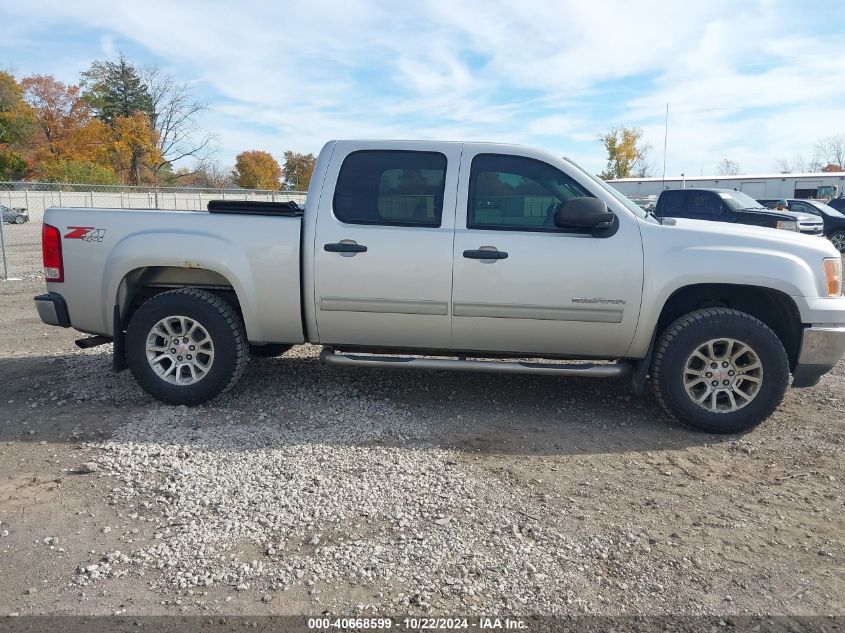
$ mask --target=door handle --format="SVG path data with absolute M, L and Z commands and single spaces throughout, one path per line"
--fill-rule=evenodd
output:
M 504 259 L 508 257 L 508 253 L 503 251 L 479 249 L 477 250 L 467 250 L 463 251 L 463 257 L 468 259 L 495 260 Z
M 324 250 L 328 252 L 349 253 L 356 253 L 367 252 L 367 246 L 354 243 L 342 242 L 337 243 L 329 243 L 324 245 Z

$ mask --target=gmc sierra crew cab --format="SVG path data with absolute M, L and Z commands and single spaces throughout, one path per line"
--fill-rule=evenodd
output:
M 113 341 L 115 370 L 128 367 L 145 390 L 165 403 L 197 405 L 235 385 L 251 354 L 274 355 L 304 341 L 323 345 L 322 361 L 338 366 L 628 378 L 638 394 L 650 378 L 660 404 L 683 424 L 709 432 L 739 432 L 759 424 L 780 404 L 790 379 L 795 387 L 812 386 L 839 361 L 845 349 L 845 306 L 840 255 L 828 241 L 788 231 L 685 219 L 657 219 L 567 159 L 527 147 L 500 144 L 408 141 L 330 141 L 321 150 L 304 205 L 213 201 L 204 212 L 50 208 L 43 219 L 43 252 L 47 293 L 34 298 L 42 321 L 94 335 L 77 343 L 84 347 Z

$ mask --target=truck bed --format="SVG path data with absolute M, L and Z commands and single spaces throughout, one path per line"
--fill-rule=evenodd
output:
M 141 286 L 164 287 L 188 284 L 203 287 L 231 287 L 243 312 L 247 333 L 251 342 L 302 343 L 300 242 L 301 238 L 301 213 L 250 214 L 173 211 L 77 208 L 50 208 L 45 212 L 44 223 L 58 228 L 62 235 L 65 282 L 46 285 L 65 297 L 72 326 L 80 331 L 113 336 L 113 308 L 118 299 L 138 290 Z

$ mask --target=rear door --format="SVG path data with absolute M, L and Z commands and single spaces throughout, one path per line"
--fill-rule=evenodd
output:
M 628 348 L 637 324 L 643 280 L 643 253 L 637 220 L 628 213 L 618 212 L 619 228 L 609 237 L 596 237 L 584 230 L 565 230 L 554 227 L 553 210 L 558 203 L 574 197 L 591 196 L 590 187 L 564 172 L 571 169 L 565 162 L 525 148 L 516 149 L 526 155 L 490 153 L 507 149 L 494 146 L 465 144 L 463 153 L 454 249 L 453 347 L 462 350 L 589 356 L 621 356 Z
M 447 349 L 451 343 L 450 315 L 455 202 L 461 151 L 461 144 L 420 143 L 410 152 L 402 144 L 338 142 L 334 149 L 325 182 L 335 183 L 335 190 L 321 195 L 316 227 L 314 295 L 319 342 L 329 344 Z

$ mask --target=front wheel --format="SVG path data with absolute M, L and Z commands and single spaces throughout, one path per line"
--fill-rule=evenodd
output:
M 156 398 L 168 404 L 196 405 L 208 401 L 232 387 L 244 371 L 248 357 L 248 344 L 243 322 L 236 309 L 219 297 L 207 291 L 194 288 L 181 288 L 156 295 L 140 306 L 129 322 L 125 342 L 127 364 L 141 387 Z
M 679 318 L 664 331 L 655 348 L 652 370 L 652 380 L 657 399 L 666 410 L 681 423 L 693 429 L 713 433 L 735 433 L 749 430 L 768 418 L 783 399 L 789 378 L 789 362 L 783 345 L 771 329 L 758 319 L 737 310 L 722 308 L 709 308 L 692 312 Z
M 841 253 L 845 253 L 845 231 L 837 231 L 829 235 L 829 239 L 831 242 L 837 249 Z
M 16 216 L 15 221 L 14 219 L 15 224 L 23 224 L 26 220 L 27 219 L 23 216 L 19 216 Z

